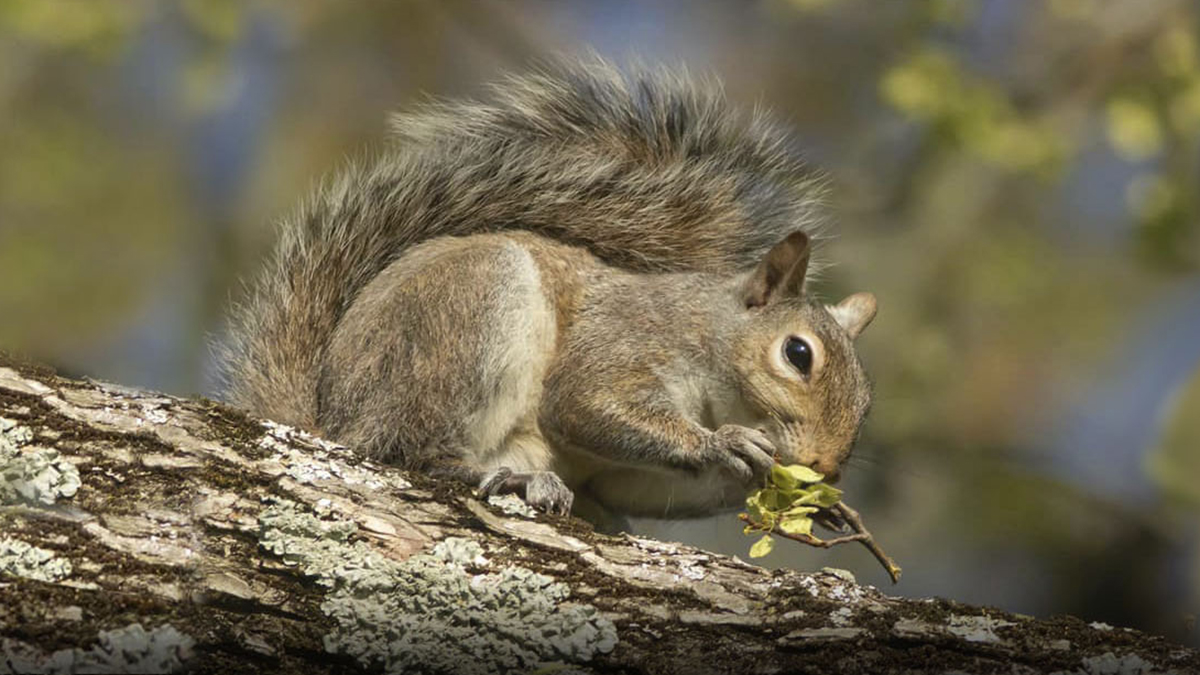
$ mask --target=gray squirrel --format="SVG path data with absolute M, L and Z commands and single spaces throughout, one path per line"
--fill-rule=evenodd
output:
M 820 219 L 823 178 L 793 156 L 787 136 L 762 113 L 733 109 L 716 86 L 667 69 L 625 72 L 599 59 L 552 65 L 495 85 L 487 102 L 438 102 L 393 118 L 394 144 L 369 162 L 351 166 L 311 197 L 282 227 L 280 241 L 243 302 L 234 307 L 224 360 L 228 399 L 264 417 L 321 433 L 374 458 L 433 475 L 465 480 L 487 494 L 515 492 L 544 511 L 581 513 L 595 522 L 626 516 L 688 517 L 739 505 L 776 463 L 802 463 L 833 477 L 854 443 L 870 403 L 870 385 L 852 344 L 876 313 L 875 298 L 863 292 L 827 306 L 806 291 L 812 234 Z

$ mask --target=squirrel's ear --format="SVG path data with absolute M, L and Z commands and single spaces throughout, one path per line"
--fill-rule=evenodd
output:
M 852 339 L 857 337 L 873 319 L 877 310 L 877 304 L 875 296 L 871 293 L 861 292 L 849 296 L 836 305 L 827 305 L 826 308 L 838 324 L 847 331 Z
M 788 297 L 799 297 L 802 292 L 809 260 L 810 246 L 809 237 L 802 231 L 796 231 L 777 244 L 768 252 L 748 279 L 743 289 L 743 298 L 747 307 L 758 307 L 763 306 L 776 299 Z

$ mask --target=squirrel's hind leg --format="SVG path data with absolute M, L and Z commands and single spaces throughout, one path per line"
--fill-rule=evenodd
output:
M 536 416 L 542 394 L 542 381 L 552 359 L 557 331 L 556 319 L 532 254 L 517 242 L 502 235 L 476 235 L 471 237 L 434 239 L 409 251 L 384 270 L 362 291 L 339 324 L 326 357 L 322 385 L 322 426 L 335 438 L 376 457 L 435 474 L 449 475 L 438 467 L 453 467 L 453 477 L 477 485 L 502 468 L 510 472 L 498 485 L 549 511 L 567 511 L 571 503 L 571 491 L 552 470 L 552 455 L 537 427 Z
M 515 471 L 513 467 L 543 466 L 550 451 L 535 426 L 530 432 L 524 423 L 510 434 L 491 464 L 495 468 L 485 469 L 463 463 L 462 458 L 471 453 L 447 452 L 429 468 L 428 473 L 433 477 L 455 480 L 477 487 L 480 497 L 515 493 L 532 506 L 547 512 L 565 515 L 571 512 L 575 497 L 573 492 L 556 472 L 549 470 L 529 470 Z
M 574 495 L 563 479 L 552 470 L 552 454 L 537 426 L 534 415 L 530 414 L 521 420 L 489 458 L 486 469 L 480 474 L 477 483 L 481 494 L 485 496 L 508 493 L 518 494 L 529 504 L 547 512 L 565 515 L 571 511 Z

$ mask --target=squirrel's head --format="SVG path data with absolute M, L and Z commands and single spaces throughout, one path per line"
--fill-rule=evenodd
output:
M 773 247 L 749 275 L 738 281 L 737 291 L 746 311 L 732 339 L 735 366 L 746 420 L 766 432 L 777 447 L 779 463 L 807 465 L 835 480 L 842 461 L 849 455 L 871 401 L 870 385 L 852 343 L 876 315 L 876 299 L 869 293 L 855 293 L 835 305 L 822 304 L 804 293 L 804 283 L 809 261 L 810 240 L 804 232 L 795 232 Z

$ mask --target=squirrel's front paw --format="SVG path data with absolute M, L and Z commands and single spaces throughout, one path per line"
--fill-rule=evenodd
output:
M 773 455 L 775 451 L 774 443 L 763 433 L 755 429 L 738 425 L 729 424 L 721 426 L 708 437 L 706 460 L 717 462 L 731 471 L 744 483 L 749 484 L 758 479 L 762 479 L 769 473 L 774 462 Z
M 508 493 L 512 492 L 521 496 L 530 505 L 549 513 L 565 515 L 570 512 L 574 497 L 573 493 L 561 478 L 551 471 L 539 471 L 523 473 L 513 473 L 508 467 L 500 467 L 484 477 L 480 484 L 479 493 L 484 496 Z

